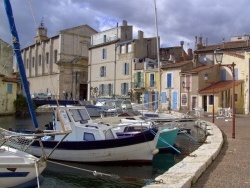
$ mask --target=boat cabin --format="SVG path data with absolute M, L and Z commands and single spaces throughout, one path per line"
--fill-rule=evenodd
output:
M 81 106 L 75 106 L 70 107 L 59 107 L 59 109 L 54 109 L 54 114 L 52 130 L 61 130 L 65 129 L 73 131 L 66 137 L 65 141 L 87 141 L 102 140 L 118 138 L 115 132 L 111 129 L 113 127 L 108 124 L 98 123 L 93 123 L 85 107 Z M 62 139 L 62 135 L 56 135 L 55 137 L 45 138 L 46 139 L 52 139 L 58 141 Z M 63 121 L 63 126 L 62 124 Z

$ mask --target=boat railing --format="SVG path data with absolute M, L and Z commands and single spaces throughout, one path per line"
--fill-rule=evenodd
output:
M 41 132 L 39 131 L 31 133 L 24 134 L 26 133 L 20 133 L 0 128 L 0 146 L 4 145 L 18 150 L 21 151 L 26 151 L 33 142 L 37 140 L 41 140 L 43 137 L 48 136 L 61 135 L 65 135 L 65 132 L 60 131 L 48 130 Z

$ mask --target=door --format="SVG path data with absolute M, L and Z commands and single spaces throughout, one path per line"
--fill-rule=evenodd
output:
M 80 88 L 79 95 L 80 100 L 87 100 L 87 84 L 80 84 Z
M 172 97 L 170 98 L 172 98 L 171 105 L 172 110 L 178 110 L 178 92 L 177 91 L 173 91 L 172 93 Z
M 207 95 L 204 95 L 203 98 L 203 103 L 204 111 L 207 111 Z
M 197 106 L 197 97 L 196 96 L 192 96 L 192 102 L 191 100 L 192 104 L 192 110 L 196 108 Z

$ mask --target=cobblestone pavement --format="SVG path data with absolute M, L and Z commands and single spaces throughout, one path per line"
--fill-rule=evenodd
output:
M 219 127 L 223 134 L 224 139 L 224 143 L 220 153 L 217 157 L 192 187 L 193 188 L 221 188 L 219 187 L 228 188 L 250 188 L 250 115 L 240 115 L 236 114 L 235 133 L 235 139 L 232 139 L 232 121 L 225 121 L 225 119 L 215 119 L 215 124 Z M 212 117 L 204 116 L 206 117 L 200 118 L 208 121 L 212 121 Z

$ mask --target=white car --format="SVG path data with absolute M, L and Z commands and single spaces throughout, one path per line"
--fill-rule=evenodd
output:
M 46 99 L 50 100 L 51 98 L 51 96 L 45 93 L 35 93 L 32 95 L 32 99 L 45 99 L 48 100 Z

